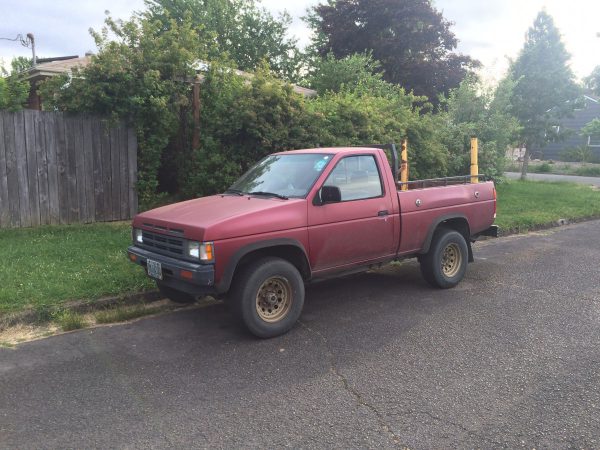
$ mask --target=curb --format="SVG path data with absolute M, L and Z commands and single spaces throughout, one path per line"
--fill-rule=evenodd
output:
M 128 306 L 138 304 L 145 304 L 155 302 L 164 298 L 157 290 L 107 297 L 94 300 L 83 300 L 74 301 L 42 309 L 29 308 L 22 311 L 0 315 L 0 331 L 16 325 L 28 325 L 37 324 L 48 321 L 48 317 L 57 312 L 67 310 L 79 313 L 88 313 L 116 306 Z

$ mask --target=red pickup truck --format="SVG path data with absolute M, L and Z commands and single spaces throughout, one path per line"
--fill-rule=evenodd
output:
M 185 201 L 138 214 L 133 221 L 133 245 L 127 248 L 130 260 L 143 266 L 165 296 L 176 302 L 190 302 L 200 295 L 223 296 L 234 315 L 256 336 L 264 338 L 283 334 L 293 327 L 303 308 L 306 281 L 377 267 L 390 261 L 417 256 L 425 280 L 437 288 L 450 288 L 459 283 L 465 274 L 467 263 L 473 261 L 471 245 L 479 235 L 495 236 L 496 192 L 492 182 L 471 183 L 471 176 L 415 181 L 404 184 L 409 188 L 403 191 L 397 181 L 398 158 L 394 147 L 388 163 L 388 154 L 380 147 L 348 148 L 321 148 L 283 152 L 270 155 L 258 163 L 222 194 Z

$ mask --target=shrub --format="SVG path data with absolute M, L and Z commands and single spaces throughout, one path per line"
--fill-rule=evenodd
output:
M 550 173 L 551 171 L 551 167 L 548 162 L 543 162 L 543 163 L 537 166 L 530 166 L 530 170 L 539 173 Z
M 576 174 L 580 176 L 585 176 L 600 177 L 600 167 L 598 166 L 585 166 L 576 169 Z
M 578 147 L 566 149 L 561 152 L 559 156 L 562 161 L 569 162 L 581 162 L 583 163 L 587 162 L 591 162 L 594 158 L 591 148 L 586 145 L 583 145 Z

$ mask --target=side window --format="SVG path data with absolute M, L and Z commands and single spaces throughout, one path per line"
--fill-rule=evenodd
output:
M 365 199 L 379 197 L 383 195 L 382 184 L 380 176 L 374 156 L 370 155 L 363 155 L 359 156 L 352 156 L 346 157 L 339 161 L 323 185 L 336 186 L 340 189 L 342 201 Z

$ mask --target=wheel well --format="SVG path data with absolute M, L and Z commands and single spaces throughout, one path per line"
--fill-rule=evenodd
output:
M 471 255 L 470 236 L 470 228 L 467 219 L 463 217 L 449 217 L 441 220 L 433 225 L 428 234 L 425 240 L 425 242 L 420 254 L 424 254 L 428 252 L 435 235 L 442 229 L 450 229 L 459 232 L 464 238 L 469 248 L 469 252 Z
M 474 258 L 471 243 L 471 239 L 470 228 L 466 219 L 465 218 L 457 217 L 458 218 L 453 218 L 442 221 L 435 229 L 434 235 L 441 229 L 449 229 L 454 230 L 460 233 L 464 238 L 467 245 L 468 251 L 468 262 L 473 262 Z M 432 244 L 430 240 L 428 247 Z
M 443 221 L 437 226 L 436 231 L 441 228 L 452 229 L 459 232 L 464 238 L 467 243 L 470 242 L 470 228 L 466 219 L 464 218 L 454 218 L 448 219 Z
M 305 254 L 299 247 L 292 245 L 281 245 L 262 248 L 252 251 L 243 256 L 235 268 L 234 275 L 241 268 L 260 258 L 269 257 L 277 257 L 286 260 L 296 267 L 304 280 L 310 279 L 311 273 L 310 267 Z

